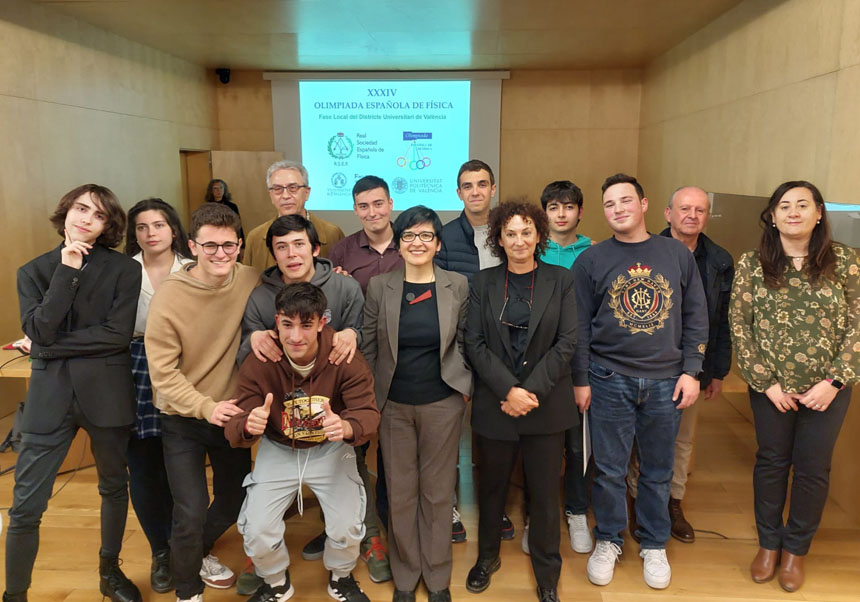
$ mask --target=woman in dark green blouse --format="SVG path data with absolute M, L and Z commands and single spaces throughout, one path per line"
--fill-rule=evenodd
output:
M 737 264 L 730 309 L 733 344 L 739 367 L 749 386 L 758 446 L 754 475 L 755 513 L 760 549 L 750 568 L 754 582 L 768 582 L 777 572 L 781 587 L 793 592 L 804 583 L 803 559 L 817 530 L 827 495 L 832 452 L 850 401 L 850 384 L 857 383 L 860 372 L 860 264 L 856 251 L 832 241 L 822 194 L 812 183 L 794 180 L 778 186 L 760 217 L 764 229 L 758 250 L 745 253 Z M 782 522 L 788 491 L 788 477 L 793 465 L 794 472 L 788 521 Z

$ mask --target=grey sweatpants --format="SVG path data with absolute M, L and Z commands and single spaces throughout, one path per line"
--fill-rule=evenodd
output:
M 365 490 L 357 471 L 355 449 L 342 442 L 326 442 L 310 449 L 294 449 L 274 442 L 264 436 L 260 442 L 253 471 L 245 478 L 246 497 L 237 522 L 238 530 L 243 537 L 245 554 L 252 559 L 258 575 L 264 578 L 276 578 L 282 575 L 291 562 L 283 537 L 285 526 L 283 518 L 286 511 L 294 501 L 303 484 L 308 486 L 317 498 L 326 518 L 326 539 L 323 560 L 324 566 L 338 576 L 346 576 L 356 565 L 365 531 L 363 522 L 366 500 Z

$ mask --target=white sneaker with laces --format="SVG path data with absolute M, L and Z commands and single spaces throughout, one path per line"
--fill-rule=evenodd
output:
M 614 574 L 614 569 L 619 557 L 622 553 L 621 548 L 616 544 L 609 541 L 599 540 L 596 544 L 595 548 L 587 563 L 587 575 L 589 580 L 596 585 L 607 585 L 612 581 Z
M 188 599 L 181 599 L 177 597 L 177 602 L 202 602 L 203 598 L 202 594 L 197 594 Z
M 203 558 L 200 573 L 200 577 L 207 586 L 218 589 L 226 589 L 232 586 L 238 577 L 227 567 L 222 564 L 216 556 L 210 554 Z
M 575 552 L 584 554 L 592 551 L 593 544 L 590 530 L 587 522 L 587 518 L 585 514 L 573 514 L 568 512 L 566 515 L 569 527 L 570 543 L 571 547 Z
M 645 549 L 640 551 L 640 556 L 643 560 L 643 573 L 646 584 L 653 589 L 664 589 L 669 586 L 671 579 L 671 569 L 667 557 L 665 549 Z
M 524 525 L 521 543 L 522 550 L 525 555 L 530 555 L 529 542 L 528 543 L 529 527 L 529 522 L 527 517 Z

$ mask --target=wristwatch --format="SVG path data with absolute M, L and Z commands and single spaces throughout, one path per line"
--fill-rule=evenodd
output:
M 698 373 L 694 371 L 684 371 L 683 374 L 685 374 L 694 378 L 698 378 Z
M 845 385 L 840 381 L 836 379 L 831 377 L 827 377 L 826 380 L 829 384 L 838 390 L 842 390 L 843 389 Z

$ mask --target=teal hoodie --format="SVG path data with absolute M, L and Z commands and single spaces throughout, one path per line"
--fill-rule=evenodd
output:
M 541 259 L 546 263 L 559 266 L 570 269 L 576 259 L 583 251 L 591 246 L 592 242 L 590 238 L 586 236 L 578 234 L 576 240 L 573 244 L 562 247 L 553 241 L 549 239 L 547 247 Z

